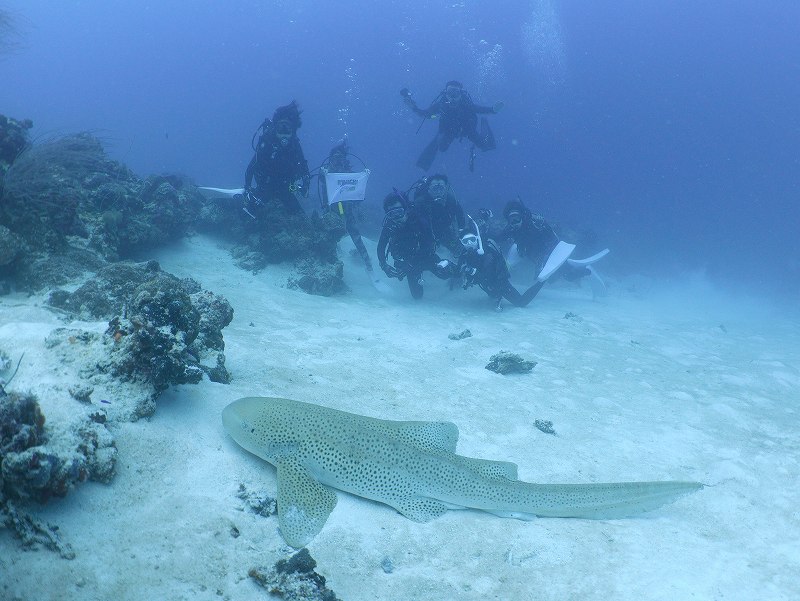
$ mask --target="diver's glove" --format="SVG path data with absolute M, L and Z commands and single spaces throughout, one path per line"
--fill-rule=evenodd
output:
M 500 112 L 504 106 L 504 102 L 500 101 L 498 101 L 493 105 L 492 109 L 495 114 Z
M 477 273 L 477 268 L 467 266 L 466 264 L 461 267 L 461 274 L 463 279 L 463 283 L 462 288 L 466 289 L 473 285 L 475 276 Z

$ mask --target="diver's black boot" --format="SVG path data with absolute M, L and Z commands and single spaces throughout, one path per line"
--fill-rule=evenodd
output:
M 522 294 L 522 303 L 523 304 L 519 305 L 523 307 L 528 305 L 538 293 L 544 285 L 544 282 L 537 282 Z

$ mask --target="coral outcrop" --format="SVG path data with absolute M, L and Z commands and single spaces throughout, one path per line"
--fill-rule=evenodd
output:
M 112 437 L 103 424 L 91 421 L 82 424 L 67 436 L 61 433 L 52 439 L 45 426 L 45 418 L 35 397 L 30 395 L 0 392 L 0 501 L 6 499 L 45 502 L 54 497 L 63 497 L 74 484 L 88 479 L 107 482 L 113 478 L 116 455 L 116 449 Z
M 537 362 L 523 359 L 520 355 L 505 351 L 500 351 L 490 357 L 490 362 L 484 367 L 488 370 L 493 371 L 499 374 L 504 375 L 511 373 L 529 373 L 536 366 Z
M 231 378 L 225 366 L 223 330 L 233 318 L 233 310 L 226 299 L 203 289 L 195 280 L 178 278 L 161 270 L 156 261 L 139 264 L 119 263 L 103 268 L 98 274 L 73 292 L 58 290 L 50 295 L 49 304 L 87 320 L 109 320 L 108 329 L 102 334 L 62 328 L 51 333 L 47 344 L 52 348 L 57 348 L 72 361 L 79 360 L 84 363 L 80 373 L 91 383 L 109 384 L 109 379 L 137 385 L 143 397 L 127 418 L 133 419 L 153 413 L 158 395 L 172 385 L 200 382 L 204 373 L 214 382 L 228 383 Z
M 326 586 L 326 579 L 315 571 L 317 563 L 311 556 L 307 548 L 304 548 L 288 558 L 280 560 L 272 567 L 266 568 L 252 568 L 249 572 L 249 576 L 258 584 L 264 588 L 271 594 L 290 601 L 337 601 L 337 595 Z
M 15 159 L 23 150 L 28 145 L 28 132 L 33 126 L 32 121 L 28 119 L 20 121 L 0 114 L 0 189 L 2 189 L 2 181 L 8 169 Z
M 251 271 L 257 271 L 271 264 L 289 262 L 294 264 L 297 272 L 288 282 L 289 287 L 300 289 L 308 293 L 327 296 L 347 290 L 343 280 L 343 266 L 337 255 L 337 243 L 346 233 L 341 219 L 330 213 L 320 216 L 315 213 L 309 217 L 286 214 L 282 207 L 264 203 L 245 207 L 242 200 L 232 199 L 225 202 L 211 201 L 204 207 L 198 227 L 220 232 L 225 231 L 236 244 L 233 254 L 238 266 Z

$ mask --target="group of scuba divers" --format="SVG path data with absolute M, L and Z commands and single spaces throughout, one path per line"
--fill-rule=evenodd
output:
M 477 284 L 492 300 L 494 308 L 501 312 L 503 299 L 518 307 L 527 306 L 554 273 L 569 280 L 589 277 L 595 295 L 605 290 L 602 280 L 592 266 L 607 250 L 581 261 L 569 258 L 575 246 L 561 241 L 551 225 L 527 208 L 519 198 L 505 204 L 500 223 L 489 209 L 481 209 L 474 219 L 463 210 L 446 175 L 436 174 L 421 178 L 406 191 L 394 190 L 383 199 L 384 220 L 377 247 L 378 265 L 389 278 L 406 279 L 412 298 L 422 299 L 425 271 L 466 289 Z M 290 214 L 304 214 L 297 195 L 308 196 L 312 178 L 297 135 L 301 122 L 299 106 L 295 101 L 275 110 L 272 120 L 266 120 L 253 140 L 255 153 L 245 172 L 244 211 L 254 203 L 276 202 Z M 416 165 L 428 171 L 437 153 L 446 150 L 454 140 L 466 138 L 472 143 L 469 159 L 470 170 L 474 168 L 475 148 L 484 151 L 495 148 L 494 138 L 484 116 L 478 129 L 478 115 L 496 113 L 504 107 L 501 101 L 490 107 L 475 104 L 460 82 L 451 81 L 427 109 L 419 108 L 408 89 L 401 90 L 404 102 L 424 120 L 438 119 L 438 132 L 420 155 Z M 346 140 L 333 147 L 319 170 L 319 191 L 323 211 L 335 205 L 368 272 L 373 275 L 372 262 L 358 229 L 357 202 L 330 202 L 326 174 L 354 174 Z M 522 259 L 532 261 L 538 274 L 535 282 L 521 293 L 511 284 L 509 267 Z M 446 248 L 451 257 L 443 258 L 437 253 Z M 501 250 L 501 246 L 510 246 L 506 256 Z

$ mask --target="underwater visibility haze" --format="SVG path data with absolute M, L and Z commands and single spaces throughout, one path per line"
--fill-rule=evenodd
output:
M 296 98 L 304 111 L 301 138 L 312 169 L 322 161 L 333 144 L 347 133 L 352 149 L 373 171 L 370 196 L 375 203 L 393 187 L 406 188 L 421 174 L 412 164 L 436 128 L 429 122 L 415 135 L 420 120 L 405 108 L 397 91 L 408 86 L 423 107 L 452 79 L 460 80 L 479 103 L 505 102 L 504 111 L 490 119 L 498 149 L 478 156 L 474 174 L 467 171 L 468 144 L 456 142 L 436 167 L 446 170 L 466 207 L 499 206 L 518 195 L 535 211 L 578 229 L 590 229 L 617 254 L 617 266 L 664 274 L 696 270 L 741 288 L 794 293 L 800 288 L 800 254 L 795 236 L 800 217 L 800 116 L 800 6 L 789 1 L 677 2 L 526 0 L 503 2 L 298 1 L 164 2 L 89 1 L 67 3 L 29 0 L 3 3 L 16 22 L 21 44 L 0 62 L 0 105 L 6 114 L 35 120 L 35 134 L 95 130 L 111 141 L 111 153 L 140 173 L 181 171 L 203 185 L 240 187 L 253 131 L 275 107 Z

